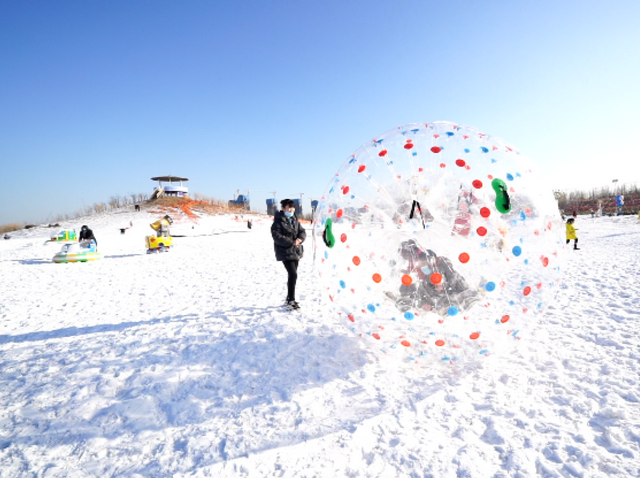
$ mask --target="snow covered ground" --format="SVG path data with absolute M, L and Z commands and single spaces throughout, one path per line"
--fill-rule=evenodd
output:
M 51 258 L 61 245 L 42 244 L 54 230 L 41 228 L 15 233 L 10 240 L 0 241 L 0 477 L 333 477 L 640 477 L 640 247 L 640 222 L 635 217 L 577 218 L 581 250 L 570 253 L 563 287 L 555 305 L 513 356 L 491 356 L 465 366 L 434 364 L 433 369 L 399 368 L 369 350 L 328 314 L 313 271 L 310 243 L 301 265 L 298 296 L 303 308 L 300 313 L 282 311 L 286 276 L 283 266 L 275 262 L 267 218 L 256 220 L 251 231 L 228 215 L 202 218 L 196 226 L 182 219 L 173 229 L 176 245 L 170 253 L 146 255 L 143 241 L 158 214 L 120 212 L 83 220 L 95 231 L 104 260 L 81 264 L 52 264 Z

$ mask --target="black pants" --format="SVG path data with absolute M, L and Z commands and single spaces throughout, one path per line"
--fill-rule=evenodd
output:
M 286 260 L 282 262 L 288 273 L 287 291 L 287 300 L 295 300 L 295 290 L 297 278 L 297 271 L 299 260 Z
M 578 239 L 575 239 L 574 242 L 574 249 L 577 248 L 578 243 Z M 569 244 L 570 243 L 570 239 L 567 239 L 566 242 L 566 244 Z

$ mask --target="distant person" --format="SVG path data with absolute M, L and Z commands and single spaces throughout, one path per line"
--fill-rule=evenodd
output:
M 140 206 L 136 204 L 135 207 L 135 211 L 138 212 L 140 211 Z
M 247 220 L 247 225 L 248 229 L 252 229 L 252 222 L 251 220 Z
M 89 226 L 83 225 L 80 232 L 78 239 L 79 242 L 87 241 L 88 242 L 94 241 L 94 242 L 97 247 L 97 240 L 92 230 L 87 227 Z
M 574 240 L 574 250 L 580 250 L 577 246 L 578 242 L 578 238 L 576 233 L 577 229 L 573 226 L 575 219 L 573 218 L 569 218 L 566 223 L 566 244 L 569 244 L 571 240 Z
M 6 240 L 10 239 L 10 237 L 7 233 L 6 235 L 5 233 L 4 238 Z
M 303 248 L 302 244 L 306 238 L 306 232 L 295 215 L 295 203 L 290 199 L 285 199 L 280 202 L 282 209 L 275 214 L 271 231 L 274 242 L 274 248 L 276 256 L 276 260 L 282 262 L 288 274 L 287 289 L 287 295 L 285 305 L 289 310 L 299 309 L 300 305 L 296 301 L 295 292 L 298 264 L 303 255 Z

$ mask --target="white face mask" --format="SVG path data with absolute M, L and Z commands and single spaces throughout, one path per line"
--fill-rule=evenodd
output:
M 287 211 L 283 211 L 285 215 L 285 216 L 289 217 L 293 217 L 294 213 L 292 212 Z
M 422 267 L 421 270 L 425 275 L 430 275 L 432 271 L 430 268 L 425 266 L 426 267 Z

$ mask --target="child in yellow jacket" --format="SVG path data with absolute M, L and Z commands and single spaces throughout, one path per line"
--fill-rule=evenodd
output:
M 573 238 L 574 242 L 574 250 L 580 250 L 577 246 L 578 240 L 576 232 L 578 229 L 575 228 L 573 224 L 574 222 L 574 218 L 569 218 L 566 223 L 566 244 L 570 244 L 569 243 Z

